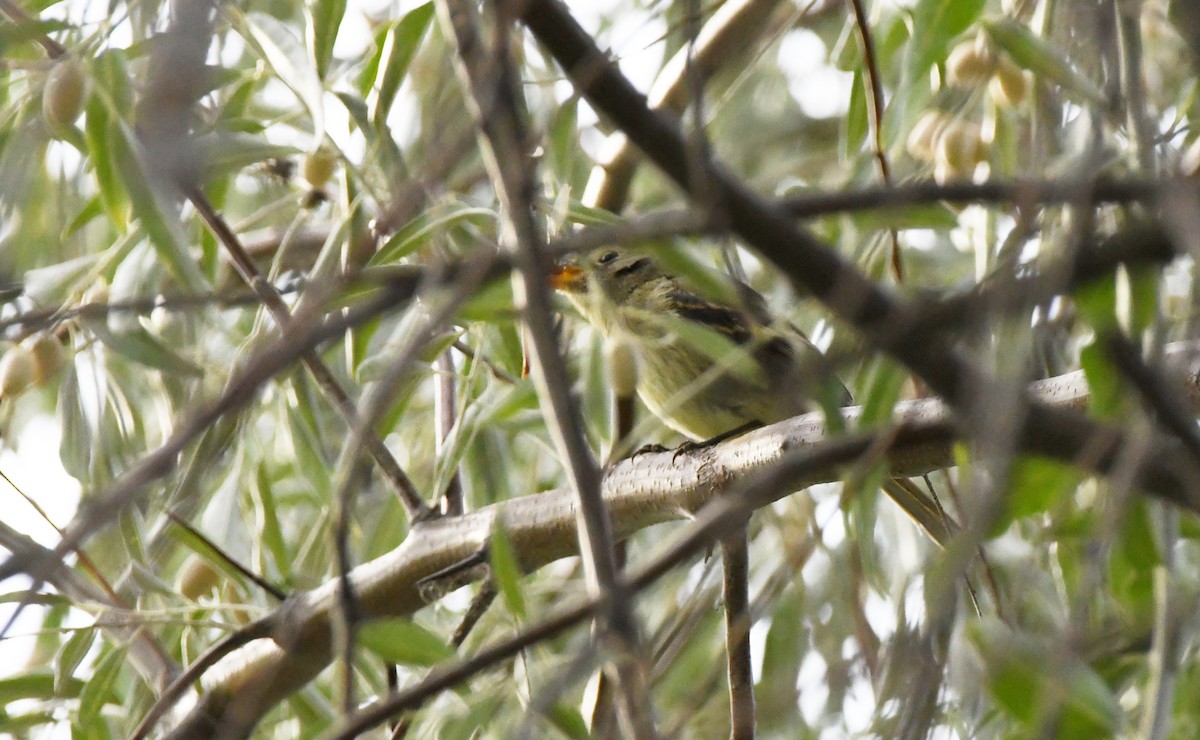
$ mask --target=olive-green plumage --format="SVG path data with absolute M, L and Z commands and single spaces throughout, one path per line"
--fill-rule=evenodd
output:
M 849 394 L 827 370 L 822 355 L 800 331 L 787 324 L 774 324 L 767 318 L 762 298 L 744 285 L 744 309 L 708 300 L 687 289 L 678 279 L 664 273 L 650 257 L 618 249 L 601 249 L 560 265 L 553 275 L 553 285 L 566 293 L 585 318 L 605 335 L 626 342 L 637 357 L 637 392 L 647 407 L 668 425 L 694 440 L 707 440 L 751 423 L 771 423 L 812 409 L 811 397 L 826 383 L 833 384 L 842 402 L 849 403 Z

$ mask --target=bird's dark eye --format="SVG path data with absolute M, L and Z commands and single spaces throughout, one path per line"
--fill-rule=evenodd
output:
M 618 252 L 614 251 L 608 251 L 601 255 L 598 260 L 599 264 L 606 264 L 610 263 L 618 257 Z

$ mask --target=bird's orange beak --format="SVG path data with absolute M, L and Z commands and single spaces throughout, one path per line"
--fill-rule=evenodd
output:
M 577 264 L 567 263 L 559 263 L 550 272 L 549 279 L 551 286 L 557 290 L 575 293 L 584 292 L 586 288 L 586 283 L 583 271 Z

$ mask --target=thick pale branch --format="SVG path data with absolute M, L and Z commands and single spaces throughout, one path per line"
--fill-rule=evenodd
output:
M 365 619 L 410 615 L 427 604 L 418 587 L 421 580 L 473 556 L 487 543 L 495 520 L 503 519 L 507 535 L 525 568 L 532 570 L 557 559 L 577 553 L 575 498 L 570 490 L 560 489 L 503 502 L 462 516 L 419 523 L 397 549 L 352 571 L 351 576 Z M 644 454 L 617 464 L 604 480 L 604 496 L 617 536 L 624 537 L 654 524 L 686 518 L 751 476 L 825 440 L 823 416 L 809 413 L 688 454 Z M 204 678 L 207 693 L 174 735 L 182 738 L 217 727 L 229 733 L 245 733 L 275 704 L 316 676 L 328 664 L 330 639 L 327 617 L 335 607 L 336 581 L 304 595 L 291 607 L 276 640 L 259 640 L 230 655 Z M 889 452 L 889 466 L 896 475 L 915 475 L 952 464 L 951 446 L 956 437 L 949 411 L 940 401 L 929 399 L 900 404 L 895 411 L 895 441 Z M 1148 489 L 1173 501 L 1187 500 L 1178 491 L 1181 474 L 1172 466 L 1180 447 L 1161 438 L 1151 443 L 1153 450 L 1141 480 Z M 1081 371 L 1034 383 L 1030 394 L 1050 408 L 1077 409 L 1086 405 L 1089 392 Z M 1167 360 L 1192 412 L 1200 410 L 1200 363 L 1195 342 L 1174 346 Z M 832 468 L 788 482 L 791 490 L 837 479 L 840 471 Z M 1104 471 L 1104 459 L 1098 457 L 1078 463 L 1089 470 Z M 852 407 L 843 411 L 848 427 L 858 423 L 860 409 Z M 866 436 L 859 453 L 867 449 L 872 437 Z

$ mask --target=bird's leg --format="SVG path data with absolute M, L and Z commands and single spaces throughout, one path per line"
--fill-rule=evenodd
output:
M 641 446 L 631 454 L 630 459 L 632 459 L 644 454 L 660 453 L 669 451 L 669 448 L 657 443 L 652 443 Z
M 763 426 L 762 422 L 755 419 L 735 428 L 703 441 L 686 440 L 674 449 L 673 462 L 682 454 L 686 454 L 709 447 L 741 435 L 756 428 Z

